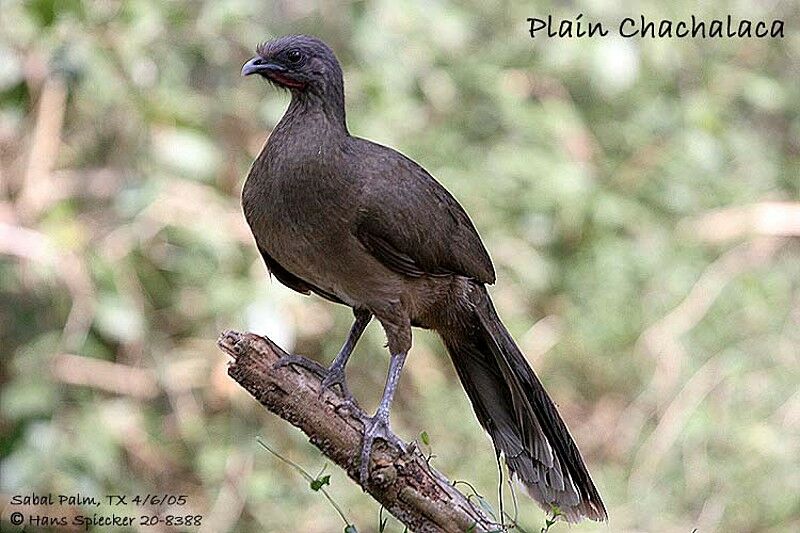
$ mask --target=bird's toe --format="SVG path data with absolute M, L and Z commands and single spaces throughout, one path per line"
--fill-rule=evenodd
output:
M 375 440 L 379 438 L 399 449 L 404 453 L 407 451 L 407 446 L 403 441 L 392 432 L 389 424 L 388 415 L 375 414 L 375 416 L 364 419 L 364 432 L 359 472 L 362 487 L 366 487 L 370 472 L 370 464 L 371 454 Z
M 306 357 L 292 354 L 285 354 L 278 359 L 273 365 L 273 369 L 279 369 L 288 366 L 297 366 L 305 369 L 311 372 L 321 378 L 325 377 L 327 373 L 327 369 L 315 361 Z
M 342 397 L 345 401 L 351 404 L 355 404 L 355 401 L 347 386 L 346 381 L 345 374 L 343 370 L 331 368 L 327 372 L 321 383 L 320 394 L 334 386 L 338 386 Z

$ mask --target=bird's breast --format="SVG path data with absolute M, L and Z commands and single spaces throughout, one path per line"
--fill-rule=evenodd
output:
M 352 204 L 352 197 L 348 201 L 349 187 L 335 176 L 323 165 L 316 165 L 301 158 L 288 162 L 267 159 L 256 162 L 245 184 L 242 200 L 245 216 L 258 244 L 285 269 L 304 280 L 336 294 L 340 294 L 337 283 L 350 258 L 350 251 L 356 243 L 351 231 L 353 211 L 347 207 Z

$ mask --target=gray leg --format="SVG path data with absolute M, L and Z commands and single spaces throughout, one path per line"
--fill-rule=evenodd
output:
M 334 385 L 338 385 L 346 401 L 353 402 L 353 398 L 346 385 L 345 378 L 345 367 L 357 343 L 373 316 L 369 311 L 354 309 L 355 320 L 344 343 L 329 369 L 325 368 L 317 362 L 302 356 L 288 354 L 282 357 L 275 363 L 274 367 L 279 368 L 290 365 L 295 365 L 307 369 L 322 379 L 320 393 Z
M 390 408 L 407 352 L 398 354 L 392 355 L 387 380 L 382 398 L 374 416 L 364 420 L 364 432 L 359 473 L 362 487 L 366 486 L 369 474 L 370 458 L 374 440 L 379 437 L 405 451 L 405 444 L 391 432 L 389 421 Z
M 345 374 L 345 367 L 357 343 L 371 319 L 372 315 L 369 311 L 359 310 L 354 310 L 355 320 L 345 341 L 322 382 L 321 392 L 329 388 L 334 385 L 338 385 L 344 397 L 352 402 L 352 397 L 346 385 Z

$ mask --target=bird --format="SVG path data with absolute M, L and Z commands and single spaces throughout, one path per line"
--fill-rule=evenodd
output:
M 542 508 L 574 523 L 584 518 L 607 521 L 606 509 L 577 447 L 555 405 L 499 317 L 486 287 L 497 280 L 493 263 L 473 223 L 458 201 L 418 163 L 393 149 L 350 134 L 346 121 L 343 71 L 333 50 L 318 37 L 290 34 L 258 44 L 255 56 L 242 65 L 241 76 L 259 76 L 291 95 L 290 103 L 250 168 L 242 190 L 242 210 L 267 269 L 280 283 L 302 294 L 312 294 L 352 309 L 355 320 L 339 353 L 328 368 L 292 353 L 283 356 L 276 366 L 300 365 L 322 376 L 322 389 L 337 386 L 347 401 L 353 401 L 345 380 L 345 367 L 358 340 L 374 316 L 385 331 L 390 358 L 388 373 L 381 400 L 373 416 L 365 417 L 358 474 L 363 488 L 369 482 L 370 456 L 376 438 L 405 449 L 403 442 L 390 431 L 389 413 L 397 385 L 412 342 L 412 327 L 434 330 L 441 337 L 478 420 L 515 479 Z

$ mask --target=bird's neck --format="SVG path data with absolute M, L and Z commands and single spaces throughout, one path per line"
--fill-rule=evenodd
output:
M 321 135 L 342 136 L 349 136 L 346 121 L 343 89 L 332 88 L 325 94 L 318 94 L 310 91 L 306 92 L 293 91 L 291 102 L 281 122 L 287 126 L 299 125 L 311 127 Z

